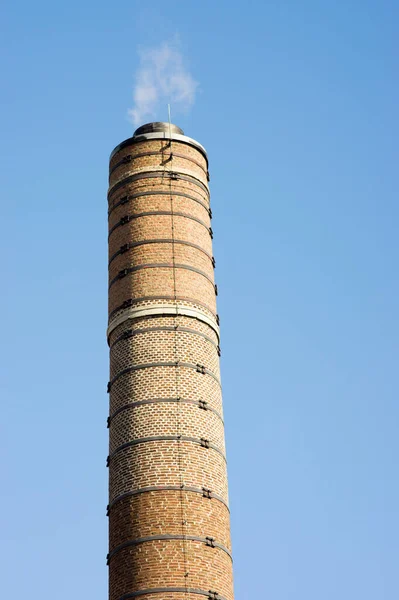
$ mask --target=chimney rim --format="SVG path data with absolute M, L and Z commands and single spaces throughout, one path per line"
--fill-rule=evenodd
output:
M 204 157 L 208 166 L 208 157 L 205 148 L 197 141 L 185 135 L 171 130 L 169 134 L 169 123 L 167 123 L 167 130 L 150 131 L 149 133 L 137 133 L 141 128 L 141 127 L 136 130 L 133 136 L 123 141 L 117 145 L 111 153 L 109 160 L 110 160 L 121 150 L 140 142 L 161 139 L 162 140 L 170 140 L 187 144 L 197 149 Z M 177 130 L 182 131 L 181 129 L 175 126 Z M 146 125 L 141 126 L 145 127 Z

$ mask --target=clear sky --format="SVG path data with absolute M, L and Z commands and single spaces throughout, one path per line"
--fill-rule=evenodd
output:
M 107 180 L 109 151 L 134 130 L 128 119 L 139 47 L 154 47 L 177 37 L 186 66 L 199 85 L 191 111 L 172 115 L 175 122 L 207 148 L 210 160 L 214 240 L 222 333 L 222 365 L 237 599 L 310 600 L 393 600 L 399 598 L 398 367 L 399 334 L 398 307 L 398 48 L 399 4 L 394 0 L 180 1 L 51 1 L 6 0 L 1 9 L 1 201 L 3 266 L 1 376 L 2 395 L 0 529 L 1 597 L 36 600 L 107 599 L 107 469 L 107 408 L 108 352 L 105 336 L 107 313 Z M 154 116 L 166 121 L 166 104 Z

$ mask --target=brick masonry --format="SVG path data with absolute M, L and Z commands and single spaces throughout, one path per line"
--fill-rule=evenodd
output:
M 109 320 L 110 371 L 109 454 L 107 460 L 109 471 L 109 599 L 118 600 L 139 597 L 145 600 L 180 600 L 208 598 L 215 600 L 233 600 L 233 583 L 223 416 L 219 361 L 220 351 L 216 309 L 215 262 L 213 257 L 208 165 L 205 152 L 196 142 L 182 135 L 169 136 L 162 123 L 157 134 L 136 136 L 120 145 L 111 155 L 109 191 Z M 132 309 L 146 309 L 136 315 Z

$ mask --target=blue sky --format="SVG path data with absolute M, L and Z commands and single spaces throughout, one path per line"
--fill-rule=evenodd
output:
M 127 119 L 140 47 L 153 47 L 178 37 L 185 63 L 199 85 L 194 105 L 188 113 L 173 114 L 173 121 L 206 146 L 210 160 L 214 240 L 222 333 L 222 360 L 237 600 L 253 597 L 277 600 L 392 600 L 399 596 L 397 564 L 399 546 L 398 421 L 398 234 L 398 68 L 397 34 L 399 6 L 394 0 L 331 2 L 318 0 L 254 2 L 134 2 L 55 2 L 15 0 L 1 6 L 1 125 L 3 294 L 0 299 L 2 313 L 1 388 L 3 398 L 0 443 L 2 474 L 0 553 L 2 597 L 27 596 L 34 600 L 107 599 L 107 517 L 106 431 L 108 362 L 105 334 L 107 311 L 107 241 L 106 196 L 109 152 L 134 129 Z M 166 104 L 159 107 L 156 119 L 167 119 Z

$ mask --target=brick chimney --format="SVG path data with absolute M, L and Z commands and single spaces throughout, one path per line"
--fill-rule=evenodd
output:
M 206 150 L 176 126 L 168 123 L 151 123 L 138 128 L 134 135 L 117 146 L 110 156 L 109 219 L 109 323 L 107 333 L 110 350 L 109 413 L 109 506 L 109 600 L 175 600 L 233 600 L 233 585 L 224 430 L 219 362 L 220 346 L 214 275 L 208 165 Z

